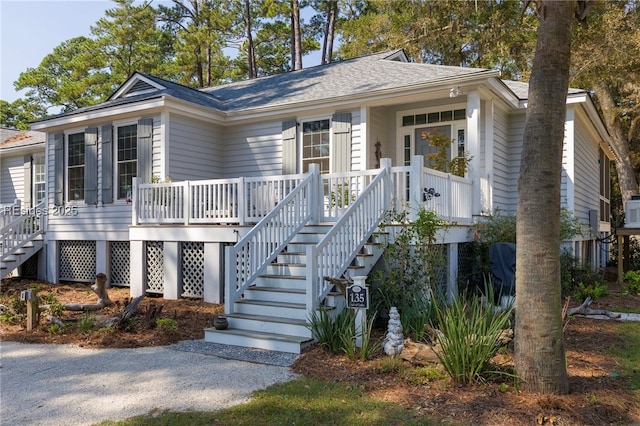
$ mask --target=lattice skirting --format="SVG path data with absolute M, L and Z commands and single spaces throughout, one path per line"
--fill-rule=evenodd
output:
M 109 277 L 111 286 L 115 286 L 130 287 L 130 245 L 129 241 L 112 241 L 110 244 L 110 266 L 111 276 Z
M 181 297 L 198 298 L 202 298 L 204 294 L 204 243 L 200 242 L 183 242 L 181 245 L 182 291 Z
M 148 241 L 145 243 L 146 261 L 146 285 L 148 293 L 164 294 L 164 270 L 163 266 L 164 262 L 164 244 L 160 241 Z
M 96 245 L 95 241 L 74 240 L 70 241 L 59 241 L 59 280 L 72 281 L 91 282 L 95 280 L 96 270 Z

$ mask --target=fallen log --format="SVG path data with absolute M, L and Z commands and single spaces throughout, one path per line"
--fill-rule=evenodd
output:
M 577 307 L 568 309 L 567 312 L 568 315 L 580 315 L 585 316 L 598 315 L 602 315 L 606 316 L 610 318 L 619 318 L 621 314 L 602 309 L 590 309 L 589 307 L 592 302 L 591 297 L 587 297 L 581 305 Z
M 98 296 L 97 302 L 93 304 L 85 304 L 71 303 L 63 305 L 65 310 L 76 311 L 93 311 L 101 309 L 114 303 L 109 298 L 106 285 L 107 277 L 104 273 L 98 273 L 95 282 L 91 287 L 92 291 Z

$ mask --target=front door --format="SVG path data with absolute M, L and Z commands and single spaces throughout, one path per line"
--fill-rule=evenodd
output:
M 415 155 L 422 155 L 425 159 L 425 165 L 430 168 L 440 169 L 451 161 L 451 146 L 452 142 L 451 135 L 451 125 L 445 125 L 443 126 L 423 127 L 415 129 Z

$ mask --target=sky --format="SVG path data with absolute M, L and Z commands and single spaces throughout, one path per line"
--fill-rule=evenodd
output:
M 99 19 L 105 16 L 105 12 L 116 4 L 108 0 L 0 0 L 0 99 L 10 102 L 14 101 L 22 95 L 16 92 L 13 85 L 21 73 L 28 69 L 37 67 L 45 56 L 64 41 L 80 36 L 89 36 L 91 26 Z M 314 65 L 314 58 L 305 59 L 303 63 L 305 67 L 319 64 L 319 58 Z M 169 3 L 169 0 L 154 0 L 153 4 Z
M 113 2 L 105 0 L 0 0 L 0 99 L 10 102 L 14 101 L 21 96 L 14 89 L 13 82 L 17 80 L 20 74 L 28 69 L 37 67 L 45 56 L 61 43 L 72 38 L 90 34 L 90 27 L 100 18 L 105 16 L 104 11 L 114 6 Z

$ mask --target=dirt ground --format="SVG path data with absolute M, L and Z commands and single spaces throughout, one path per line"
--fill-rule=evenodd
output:
M 640 424 L 640 392 L 631 390 L 625 378 L 618 373 L 620 367 L 608 354 L 610 348 L 623 344 L 615 333 L 621 322 L 573 317 L 566 326 L 565 343 L 571 392 L 567 395 L 547 396 L 530 393 L 517 388 L 511 378 L 502 375 L 492 382 L 466 387 L 456 386 L 442 374 L 417 374 L 417 370 L 408 365 L 388 372 L 384 367 L 384 354 L 380 353 L 375 359 L 366 362 L 352 361 L 345 356 L 331 355 L 316 345 L 305 351 L 293 367 L 296 372 L 325 380 L 353 385 L 372 395 L 398 404 L 423 415 L 446 419 L 462 424 L 493 425 L 523 424 L 574 425 L 621 425 Z M 57 330 L 43 314 L 38 328 L 27 332 L 25 320 L 14 323 L 0 322 L 0 339 L 36 343 L 72 343 L 87 347 L 132 347 L 166 345 L 182 340 L 202 339 L 204 335 L 203 329 L 209 326 L 214 314 L 222 311 L 222 306 L 209 304 L 196 300 L 171 301 L 160 298 L 145 297 L 139 305 L 136 318 L 120 329 L 101 327 L 99 321 L 89 330 L 80 326 L 87 317 L 81 312 L 66 312 L 58 318 L 73 325 Z M 2 280 L 0 291 L 0 303 L 7 304 L 11 295 L 19 295 L 20 291 L 38 286 L 40 295 L 53 294 L 60 303 L 94 303 L 96 298 L 87 284 L 54 285 L 16 279 Z M 611 295 L 591 305 L 595 309 L 611 309 L 615 307 L 640 308 L 640 296 L 622 295 L 618 289 L 610 285 Z M 129 299 L 128 288 L 111 288 L 108 293 L 114 304 L 97 312 L 99 316 L 107 318 L 121 313 Z M 175 331 L 155 326 L 151 316 L 161 308 L 159 318 L 172 318 L 177 324 Z M 513 367 L 512 347 L 495 357 L 494 362 L 507 370 Z M 426 369 L 438 372 L 438 366 Z

